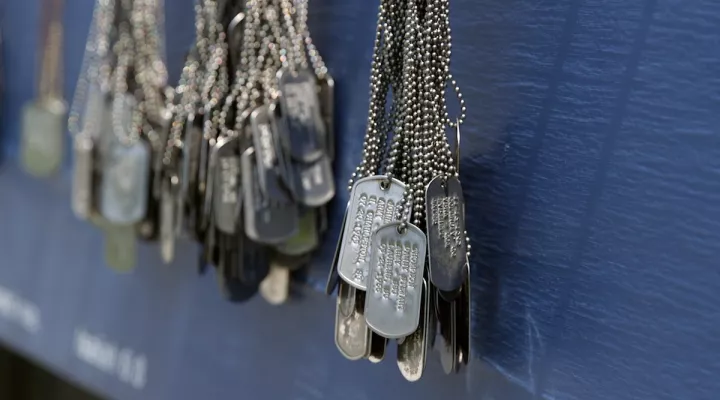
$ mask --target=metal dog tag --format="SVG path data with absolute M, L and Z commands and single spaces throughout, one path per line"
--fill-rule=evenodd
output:
M 299 220 L 299 228 L 296 234 L 286 241 L 276 246 L 276 250 L 283 254 L 291 256 L 297 256 L 309 253 L 318 247 L 320 239 L 317 229 L 317 218 L 315 209 L 306 209 L 302 214 Z
M 338 268 L 339 256 L 344 233 L 349 209 L 346 209 L 339 232 L 340 232 L 340 236 L 338 239 L 331 266 L 327 279 L 325 292 L 328 296 L 332 294 L 338 284 L 339 279 Z
M 384 358 L 388 340 L 381 336 L 376 333 L 372 332 L 371 339 L 370 352 L 368 356 L 368 360 L 372 363 L 377 363 L 381 362 Z
M 405 188 L 403 183 L 395 179 L 388 182 L 387 176 L 373 176 L 358 180 L 351 191 L 346 223 L 342 236 L 342 243 L 338 263 L 338 273 L 343 280 L 361 291 L 366 289 L 370 258 L 372 247 L 371 236 L 381 225 L 389 223 L 397 219 L 398 215 L 397 205 L 402 201 Z
M 411 224 L 407 224 L 405 232 L 400 233 L 401 222 L 392 222 L 377 229 L 372 238 L 372 250 L 365 307 L 366 324 L 374 331 L 387 338 L 400 338 L 410 335 L 417 329 L 419 324 L 427 240 L 421 229 Z
M 315 161 L 325 154 L 326 138 L 326 127 L 322 118 L 317 90 L 317 81 L 313 72 L 306 69 L 293 73 L 287 70 L 279 70 L 278 75 L 278 83 L 281 94 L 279 100 L 281 113 L 283 135 L 288 139 L 289 149 L 291 158 L 297 161 L 308 163 Z
M 431 291 L 426 281 L 423 281 L 423 293 L 421 307 L 421 316 L 422 320 L 416 331 L 398 344 L 397 357 L 397 363 L 400 370 L 405 379 L 411 382 L 418 381 L 422 376 L 425 368 L 427 356 L 430 350 L 434 329 L 433 307 L 431 301 L 432 297 L 430 295 Z
M 295 179 L 295 190 L 298 201 L 308 207 L 319 207 L 328 203 L 335 196 L 335 187 L 330 159 L 323 154 L 317 161 L 310 163 L 304 163 L 296 162 L 292 163 Z
M 126 225 L 137 223 L 145 216 L 147 207 L 150 166 L 150 151 L 148 145 L 141 139 L 129 145 L 125 145 L 117 141 L 112 144 L 105 158 L 102 175 L 100 211 L 106 219 L 115 224 Z
M 243 12 L 236 14 L 229 24 L 227 30 L 229 57 L 233 71 L 240 67 L 240 54 L 243 47 L 244 25 L 245 14 Z
M 279 265 L 273 262 L 270 267 L 269 273 L 261 283 L 259 289 L 260 293 L 267 302 L 272 305 L 279 305 L 283 304 L 288 300 L 290 291 L 290 275 L 291 269 Z
M 259 243 L 271 245 L 281 243 L 289 239 L 297 233 L 299 222 L 298 209 L 280 187 L 275 187 L 272 191 L 276 194 L 266 197 L 259 185 L 259 172 L 257 166 L 255 149 L 251 146 L 241 155 L 241 173 L 242 177 L 244 221 L 245 231 L 249 238 Z
M 47 101 L 30 103 L 23 108 L 21 146 L 21 161 L 26 171 L 35 177 L 46 177 L 55 173 L 61 165 L 63 154 L 63 144 L 65 120 L 65 104 L 59 100 L 49 100 Z
M 132 225 L 121 225 L 107 224 L 104 230 L 105 234 L 105 261 L 109 267 L 118 272 L 128 272 L 135 268 L 136 260 L 136 242 L 135 227 Z
M 362 304 L 364 304 L 364 293 L 355 289 L 354 287 L 344 282 L 340 282 L 339 285 L 336 309 L 335 338 L 335 343 L 342 355 L 351 360 L 358 360 L 364 358 L 370 353 L 371 337 L 371 330 L 367 327 L 362 310 Z
M 90 135 L 78 134 L 74 139 L 73 147 L 74 151 L 72 178 L 71 202 L 73 211 L 77 217 L 84 220 L 88 219 L 93 210 L 94 155 L 94 144 L 93 139 Z
M 291 183 L 288 179 L 288 168 L 283 151 L 282 146 L 273 122 L 274 118 L 269 105 L 264 105 L 254 110 L 250 116 L 250 130 L 252 138 L 253 146 L 255 150 L 258 175 L 258 183 L 264 197 L 283 196 L 283 194 L 278 192 L 290 188 Z
M 335 145 L 334 108 L 334 80 L 328 73 L 324 77 L 318 80 L 319 90 L 320 110 L 326 127 L 325 144 L 325 150 L 330 160 L 334 160 L 335 156 Z
M 212 209 L 216 228 L 225 233 L 232 234 L 236 232 L 240 203 L 239 189 L 240 171 L 239 142 L 237 138 L 221 137 L 215 145 L 216 151 L 214 165 L 214 174 L 213 205 Z
M 152 165 L 153 176 L 152 183 L 152 196 L 156 199 L 160 200 L 162 187 L 162 172 L 169 167 L 175 169 L 180 150 L 176 143 L 168 143 L 173 122 L 173 113 L 168 109 L 163 109 L 159 111 L 158 120 L 158 125 L 154 131 L 158 133 L 149 137 L 152 150 L 152 156 L 153 160 Z M 165 158 L 166 146 L 172 146 L 173 153 L 169 159 Z
M 435 297 L 436 313 L 439 325 L 439 336 L 440 342 L 438 346 L 442 368 L 446 374 L 450 374 L 456 372 L 458 364 L 457 325 L 457 318 L 456 301 L 449 302 L 442 297 L 437 289 L 435 291 Z
M 175 177 L 163 179 L 161 190 L 160 203 L 160 238 L 161 256 L 166 265 L 173 261 L 175 250 L 175 226 L 177 222 L 177 206 L 176 197 L 178 181 Z M 175 178 L 175 182 L 173 182 L 173 178 Z
M 425 203 L 427 215 L 426 222 L 428 243 L 429 275 L 431 283 L 439 289 L 448 300 L 453 300 L 455 295 L 459 291 L 467 277 L 467 248 L 464 209 L 464 199 L 460 181 L 454 177 L 436 177 L 427 185 Z

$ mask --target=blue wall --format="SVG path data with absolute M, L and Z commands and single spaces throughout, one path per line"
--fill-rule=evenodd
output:
M 464 92 L 470 112 L 463 133 L 462 179 L 468 203 L 467 217 L 473 243 L 473 363 L 462 377 L 443 377 L 433 365 L 427 380 L 417 385 L 405 384 L 387 360 L 379 366 L 346 362 L 338 356 L 331 339 L 333 301 L 312 293 L 283 312 L 256 302 L 246 306 L 229 306 L 218 300 L 212 279 L 195 277 L 192 271 L 194 249 L 173 268 L 161 268 L 154 248 L 141 248 L 141 265 L 134 275 L 117 277 L 102 267 L 98 234 L 72 218 L 67 201 L 68 174 L 51 181 L 32 181 L 14 166 L 20 106 L 32 96 L 39 1 L 6 0 L 3 9 L 5 77 L 2 129 L 5 150 L 11 157 L 0 177 L 0 225 L 11 229 L 0 230 L 0 283 L 37 302 L 55 330 L 72 332 L 72 318 L 116 334 L 155 355 L 161 379 L 141 393 L 116 386 L 74 361 L 62 334 L 26 339 L 0 319 L 0 336 L 81 382 L 123 398 L 194 398 L 199 392 L 225 398 L 245 387 L 281 398 L 337 398 L 350 390 L 352 399 L 389 397 L 388 386 L 427 400 L 448 394 L 469 399 L 717 399 L 720 388 L 720 160 L 720 1 L 712 0 L 452 0 L 453 71 Z M 311 31 L 338 85 L 339 183 L 343 183 L 359 159 L 367 111 L 369 62 L 375 26 L 377 0 L 311 0 Z M 65 93 L 70 98 L 77 77 L 93 1 L 66 0 Z M 169 64 L 176 77 L 193 34 L 191 0 L 166 0 Z M 79 306 L 77 300 L 58 305 L 56 296 L 77 295 L 73 288 L 109 304 L 66 315 Z M 320 287 L 334 245 L 327 243 L 310 276 L 310 283 Z M 286 336 L 264 332 L 262 326 L 292 329 L 301 349 L 277 344 Z M 153 305 L 139 318 L 127 302 L 128 292 Z M 65 268 L 54 285 L 41 284 L 55 268 Z M 266 373 L 291 383 L 287 390 L 272 385 Z M 337 233 L 343 207 L 336 207 L 332 225 Z M 164 316 L 158 302 L 184 316 Z M 131 322 L 123 324 L 103 314 L 111 311 Z M 206 342 L 227 335 L 226 347 Z M 86 289 L 100 285 L 110 294 Z M 345 204 L 347 193 L 341 193 L 337 204 Z M 193 364 L 215 371 L 193 371 Z M 37 254 L 37 246 L 46 250 L 46 258 Z

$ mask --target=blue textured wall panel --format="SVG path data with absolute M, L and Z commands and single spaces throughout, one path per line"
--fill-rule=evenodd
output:
M 450 395 L 459 399 L 659 399 L 716 400 L 720 391 L 720 199 L 720 3 L 716 0 L 452 0 L 453 71 L 464 92 L 470 114 L 463 128 L 462 177 L 468 204 L 467 216 L 473 242 L 473 362 L 462 376 L 445 377 L 433 356 L 426 378 L 418 384 L 405 384 L 390 359 L 379 365 L 346 362 L 336 351 L 331 336 L 334 302 L 307 288 L 299 288 L 300 301 L 279 309 L 256 301 L 241 306 L 224 303 L 211 276 L 195 276 L 196 246 L 183 246 L 176 264 L 162 267 L 155 246 L 140 246 L 139 268 L 130 275 L 117 275 L 103 266 L 102 240 L 97 230 L 74 219 L 69 208 L 69 173 L 45 181 L 31 180 L 15 166 L 21 105 L 32 96 L 39 1 L 5 1 L 3 7 L 5 78 L 2 131 L 9 160 L 0 174 L 0 286 L 38 307 L 43 329 L 30 335 L 10 318 L 0 318 L 0 338 L 94 390 L 125 399 L 243 398 L 244 389 L 257 398 L 317 399 L 330 398 L 371 399 L 390 398 L 389 390 L 402 391 L 420 400 Z M 337 83 L 339 188 L 358 162 L 367 113 L 369 69 L 378 0 L 312 0 L 310 21 L 313 36 Z M 73 351 L 73 336 L 79 327 L 149 355 L 148 383 L 137 390 L 77 359 Z M 65 92 L 71 97 L 78 74 L 93 1 L 66 0 Z M 176 77 L 193 34 L 191 0 L 166 0 L 169 68 Z M 310 288 L 322 286 L 347 194 L 341 191 L 333 212 L 332 231 L 309 276 Z

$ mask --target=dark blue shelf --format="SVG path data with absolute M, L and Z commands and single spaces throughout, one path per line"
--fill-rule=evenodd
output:
M 7 161 L 0 171 L 0 340 L 74 380 L 114 399 L 266 398 L 271 399 L 347 398 L 351 399 L 390 398 L 401 392 L 410 398 L 505 399 L 711 400 L 718 397 L 720 365 L 720 277 L 717 266 L 720 255 L 720 4 L 715 0 L 681 2 L 674 0 L 615 1 L 611 0 L 452 0 L 453 69 L 468 102 L 469 116 L 463 131 L 462 179 L 468 203 L 467 216 L 473 244 L 472 363 L 460 376 L 443 376 L 435 356 L 422 382 L 405 384 L 390 358 L 379 365 L 343 360 L 332 341 L 334 300 L 320 294 L 346 197 L 341 191 L 332 214 L 330 234 L 295 302 L 276 309 L 258 299 L 240 306 L 222 300 L 213 276 L 195 274 L 196 246 L 186 242 L 173 265 L 162 265 L 156 246 L 140 245 L 138 269 L 121 276 L 104 267 L 100 231 L 73 218 L 69 205 L 69 171 L 51 180 L 31 180 L 16 165 L 20 107 L 32 96 L 39 1 L 8 1 L 3 4 L 5 79 L 2 132 Z M 316 0 L 311 2 L 311 33 L 338 84 L 338 188 L 359 160 L 367 110 L 369 62 L 376 20 L 376 0 Z M 66 1 L 65 91 L 70 98 L 79 70 L 93 0 Z M 176 77 L 193 32 L 190 0 L 173 0 L 167 17 L 169 65 Z M 146 375 L 118 371 L 118 364 L 140 367 L 146 357 Z M 119 353 L 113 358 L 96 349 Z

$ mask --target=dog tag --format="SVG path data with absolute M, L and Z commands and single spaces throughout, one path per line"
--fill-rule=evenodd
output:
M 347 218 L 348 213 L 349 209 L 346 209 L 346 212 L 344 214 L 341 226 L 339 231 L 341 235 L 337 242 L 330 270 L 327 279 L 325 292 L 328 296 L 332 294 L 338 284 L 339 279 L 338 268 L 339 257 L 342 241 L 343 243 L 343 233 L 345 229 Z
M 381 225 L 389 223 L 397 219 L 398 205 L 402 200 L 406 186 L 400 181 L 393 179 L 389 181 L 385 176 L 373 176 L 361 179 L 356 182 L 351 192 L 345 226 L 342 236 L 342 243 L 338 263 L 338 272 L 341 278 L 357 289 L 366 290 L 366 281 L 368 276 L 370 256 L 372 247 L 371 236 Z
M 55 173 L 61 165 L 63 154 L 63 146 L 65 115 L 66 108 L 63 101 L 51 99 L 43 102 L 34 102 L 25 106 L 23 110 L 21 145 L 21 160 L 26 171 L 35 177 L 46 177 Z
M 283 254 L 291 256 L 298 256 L 304 254 L 310 253 L 318 247 L 320 239 L 317 229 L 317 218 L 315 209 L 306 209 L 300 218 L 299 223 L 299 228 L 296 234 L 286 241 L 276 246 L 276 250 Z
M 278 75 L 278 83 L 281 94 L 279 98 L 283 134 L 287 139 L 291 158 L 297 161 L 308 163 L 315 161 L 325 154 L 326 138 L 325 125 L 321 115 L 320 104 L 318 97 L 316 78 L 312 71 L 306 69 L 293 73 L 287 70 L 279 70 Z
M 253 145 L 255 150 L 257 167 L 258 183 L 264 197 L 273 197 L 275 196 L 284 197 L 282 192 L 290 188 L 291 182 L 288 181 L 288 168 L 279 138 L 273 122 L 274 121 L 273 114 L 269 106 L 265 105 L 254 110 L 250 116 L 250 126 Z
M 365 307 L 366 324 L 374 331 L 387 338 L 401 338 L 412 334 L 418 327 L 420 319 L 420 311 L 427 240 L 421 229 L 411 224 L 407 225 L 403 233 L 399 232 L 401 222 L 392 222 L 377 229 L 372 238 L 372 250 Z
M 364 303 L 364 292 L 358 291 L 352 286 L 344 282 L 340 282 L 339 285 L 336 309 L 335 338 L 335 343 L 342 355 L 351 360 L 358 360 L 364 358 L 370 353 L 371 337 L 371 331 L 366 325 L 364 316 L 362 312 L 362 306 Z
M 326 204 L 332 199 L 335 194 L 335 187 L 330 159 L 323 154 L 317 161 L 310 163 L 302 163 L 296 162 L 292 163 L 295 179 L 295 183 L 294 187 L 298 201 L 308 207 L 319 207 Z
M 457 308 L 457 334 L 458 360 L 458 369 L 461 364 L 466 366 L 469 362 L 471 354 L 471 296 L 470 277 L 468 272 L 468 277 L 464 283 L 460 295 L 456 298 Z
M 74 139 L 73 147 L 74 151 L 72 177 L 72 197 L 71 201 L 73 211 L 77 217 L 83 220 L 88 219 L 93 209 L 93 181 L 94 171 L 94 145 L 93 138 L 82 133 L 77 135 Z
M 427 215 L 426 221 L 428 244 L 429 272 L 430 281 L 442 294 L 449 301 L 453 300 L 467 278 L 467 247 L 464 214 L 464 199 L 460 181 L 454 177 L 436 177 L 427 185 L 425 203 Z
M 243 47 L 244 21 L 245 17 L 245 13 L 238 13 L 230 22 L 228 26 L 228 44 L 229 56 L 232 70 L 237 70 L 240 65 L 240 54 Z
M 335 151 L 334 102 L 334 80 L 328 73 L 324 77 L 318 80 L 319 86 L 319 92 L 320 108 L 323 120 L 324 120 L 326 130 L 325 141 L 325 150 L 330 160 L 335 160 Z
M 273 262 L 270 266 L 269 273 L 262 282 L 259 289 L 262 296 L 270 305 L 279 305 L 283 304 L 288 300 L 290 291 L 290 269 Z
M 437 289 L 435 291 L 435 300 L 437 320 L 440 327 L 439 332 L 439 336 L 440 342 L 438 346 L 442 368 L 447 375 L 456 372 L 458 361 L 457 330 L 457 324 L 456 302 L 452 301 L 449 302 L 442 297 Z
M 237 267 L 242 263 L 243 252 L 233 243 L 235 238 L 231 235 L 219 233 L 218 241 L 220 245 L 218 250 L 219 254 L 217 262 L 217 272 L 218 282 L 222 292 L 229 301 L 234 302 L 245 302 L 249 300 L 257 293 L 259 282 L 254 284 L 250 284 L 242 280 L 239 274 L 241 269 Z
M 104 217 L 113 223 L 123 225 L 133 224 L 142 220 L 146 213 L 149 187 L 150 159 L 150 152 L 147 144 L 141 139 L 129 145 L 125 145 L 115 140 L 105 156 L 102 177 L 100 210 Z
M 259 243 L 271 245 L 281 243 L 287 240 L 297 233 L 299 221 L 297 208 L 281 188 L 277 187 L 273 189 L 274 195 L 266 196 L 260 188 L 255 150 L 251 146 L 243 154 L 241 158 L 241 171 L 242 177 L 244 221 L 245 231 L 249 238 Z
M 151 143 L 153 161 L 152 197 L 159 200 L 161 196 L 162 184 L 162 174 L 164 170 L 169 164 L 174 162 L 178 155 L 179 150 L 175 143 L 168 143 L 173 122 L 173 113 L 168 109 L 163 109 L 158 113 L 159 120 L 156 130 L 158 134 L 152 135 Z M 165 151 L 167 146 L 172 146 L 172 152 L 171 159 L 166 159 Z
M 238 138 L 221 137 L 215 145 L 216 151 L 214 165 L 215 170 L 214 174 L 215 184 L 214 182 L 213 205 L 212 210 L 214 215 L 216 228 L 225 233 L 232 234 L 236 232 L 238 216 L 240 205 L 239 192 L 240 169 L 239 147 Z
M 135 227 L 132 225 L 117 225 L 110 223 L 104 228 L 105 236 L 105 261 L 109 267 L 118 272 L 128 272 L 134 269 L 136 262 L 136 244 Z
M 375 364 L 381 362 L 384 358 L 387 345 L 388 341 L 387 339 L 373 332 L 371 335 L 371 341 L 370 352 L 368 356 L 368 359 L 370 362 Z
M 425 368 L 427 356 L 430 350 L 434 331 L 434 319 L 430 316 L 434 316 L 430 293 L 431 293 L 426 281 L 423 281 L 423 293 L 421 305 L 421 316 L 422 320 L 416 331 L 398 344 L 397 357 L 397 364 L 403 376 L 407 380 L 411 382 L 418 381 L 422 376 Z
M 173 190 L 173 186 L 178 186 L 177 178 L 173 176 L 172 178 L 164 178 L 162 184 L 160 202 L 160 238 L 161 256 L 166 265 L 173 261 L 175 250 L 175 226 L 177 215 L 176 207 L 177 205 L 175 193 L 177 189 Z M 174 177 L 175 182 L 172 181 Z

